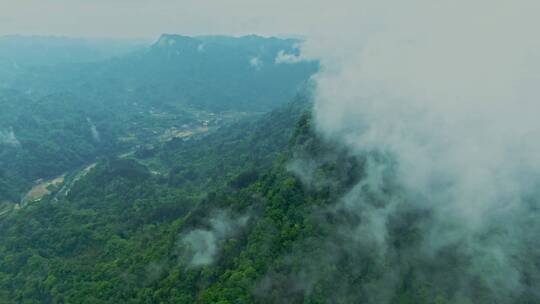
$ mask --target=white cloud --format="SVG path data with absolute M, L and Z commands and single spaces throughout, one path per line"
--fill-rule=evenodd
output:
M 258 70 L 262 68 L 263 64 L 262 60 L 260 58 L 256 57 L 252 57 L 249 61 L 250 66 Z
M 279 51 L 275 59 L 275 63 L 278 64 L 292 64 L 300 62 L 303 60 L 300 55 L 291 54 L 285 53 L 286 52 L 282 50 L 280 51 Z
M 0 130 L 0 145 L 6 145 L 16 147 L 20 146 L 20 143 L 12 128 L 8 129 L 10 130 Z
M 315 117 L 318 129 L 324 136 L 336 139 L 359 154 L 376 151 L 395 156 L 398 162 L 397 177 L 410 208 L 427 209 L 431 214 L 418 254 L 432 254 L 453 245 L 471 258 L 471 267 L 462 278 L 473 274 L 482 277 L 495 292 L 507 295 L 521 287 L 519 261 L 515 258 L 523 253 L 521 248 L 535 244 L 540 228 L 529 216 L 540 204 L 532 195 L 540 179 L 540 123 L 537 117 L 540 107 L 537 85 L 540 79 L 540 39 L 532 39 L 540 25 L 536 13 L 540 8 L 540 2 L 527 0 L 507 2 L 499 1 L 431 1 L 417 0 L 397 3 L 388 1 L 362 1 L 356 26 L 350 26 L 354 21 L 345 18 L 321 30 L 302 47 L 303 57 L 321 59 L 322 72 L 315 77 L 317 88 L 315 104 Z M 381 220 L 361 222 L 362 233 L 373 232 L 373 237 L 380 241 Z M 363 202 L 353 193 L 344 198 L 345 202 Z M 485 269 L 486 265 L 497 265 L 496 269 Z M 495 229 L 501 234 L 487 234 Z M 368 208 L 360 203 L 357 208 Z
M 96 126 L 90 118 L 87 118 L 87 122 L 89 123 L 90 127 L 91 134 L 94 141 L 99 142 L 101 141 L 101 139 L 99 131 L 98 131 Z
M 209 221 L 207 229 L 196 229 L 189 232 L 181 238 L 181 243 L 189 259 L 189 265 L 193 267 L 198 267 L 211 264 L 214 262 L 218 254 L 223 241 L 228 238 L 232 237 L 247 224 L 249 217 L 248 215 L 241 216 L 236 218 L 232 218 L 231 213 L 224 211 L 220 211 L 212 217 Z

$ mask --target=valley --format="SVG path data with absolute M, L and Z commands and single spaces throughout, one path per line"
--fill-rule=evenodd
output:
M 178 138 L 185 139 L 202 136 L 226 124 L 256 116 L 290 100 L 316 70 L 318 65 L 313 62 L 301 62 L 294 64 L 275 64 L 274 60 L 279 51 L 292 50 L 297 40 L 291 39 L 273 39 L 255 36 L 241 37 L 188 37 L 177 35 L 164 35 L 156 42 L 94 61 L 70 60 L 59 53 L 59 64 L 50 65 L 40 61 L 45 59 L 39 52 L 33 50 L 25 55 L 34 58 L 16 73 L 7 75 L 0 90 L 0 104 L 4 110 L 0 114 L 0 200 L 17 201 L 28 192 L 36 180 L 53 178 L 95 161 L 102 157 L 151 153 L 152 146 L 166 143 Z M 255 54 L 267 63 L 263 69 L 252 69 L 249 61 Z M 15 49 L 17 40 L 6 39 L 5 43 Z M 280 90 L 275 90 L 266 85 L 271 80 Z M 41 43 L 48 45 L 46 39 L 42 39 Z M 204 52 L 199 46 L 205 44 Z M 163 44 L 164 39 L 172 43 Z M 78 40 L 73 47 L 78 48 Z M 196 66 L 198 73 L 193 73 Z
M 435 33 L 421 19 L 438 22 L 432 15 L 405 19 L 419 22 L 412 34 L 428 32 L 427 41 L 410 39 L 397 26 L 399 39 L 384 36 L 395 27 L 380 24 L 357 30 L 358 11 L 337 5 L 350 12 L 356 23 L 342 22 L 353 34 L 343 40 L 335 29 L 315 41 L 302 38 L 247 36 L 191 36 L 163 33 L 150 41 L 30 36 L 0 37 L 0 304 L 14 304 L 169 304 L 301 304 L 540 304 L 540 189 L 540 165 L 534 135 L 539 135 L 536 105 L 522 88 L 535 83 L 536 75 L 524 83 L 528 59 L 489 61 L 529 43 L 501 46 L 473 54 L 482 57 L 478 65 L 465 55 L 466 66 L 453 61 L 477 45 L 478 37 L 506 42 L 508 31 L 469 37 L 453 53 L 438 49 L 455 47 L 438 39 L 456 39 Z M 453 5 L 402 6 L 393 3 L 389 16 L 444 7 L 445 14 Z M 169 1 L 148 4 L 134 15 L 150 14 Z M 451 22 L 443 27 L 451 33 L 463 18 L 436 18 Z M 313 29 L 337 16 L 314 18 Z M 268 16 L 274 31 L 283 12 Z M 511 101 L 498 99 L 498 88 L 520 83 L 501 93 Z M 357 31 L 364 35 L 373 30 L 378 33 L 371 39 L 357 39 Z M 469 19 L 475 22 L 490 10 L 483 8 Z M 495 98 L 496 106 L 482 106 L 483 98 Z M 460 70 L 478 68 L 478 79 Z M 123 9 L 139 1 L 114 4 Z M 495 19 L 480 26 L 500 24 L 503 20 Z M 496 10 L 502 17 L 511 5 Z M 109 32 L 123 29 L 102 24 Z M 301 11 L 320 7 L 316 1 Z M 135 25 L 147 26 L 145 18 Z M 271 11 L 275 3 L 261 9 Z
M 138 159 L 141 163 L 152 164 L 151 156 L 155 153 L 159 146 L 176 139 L 187 140 L 212 133 L 222 127 L 246 119 L 260 116 L 262 113 L 230 112 L 216 113 L 186 109 L 181 115 L 151 110 L 147 113 L 149 118 L 142 120 L 142 122 L 130 124 L 127 135 L 118 137 L 118 141 L 128 146 L 128 152 L 123 152 L 116 155 L 103 155 L 103 157 L 117 157 L 127 159 Z M 74 168 L 60 176 L 49 179 L 41 178 L 34 181 L 32 186 L 23 196 L 20 202 L 14 204 L 6 202 L 2 204 L 2 210 L 0 210 L 0 216 L 38 202 L 46 196 L 51 195 L 57 201 L 60 196 L 67 196 L 74 184 L 89 173 L 98 163 L 93 163 L 81 169 Z M 163 172 L 164 168 L 160 168 L 159 171 L 151 171 L 156 173 Z

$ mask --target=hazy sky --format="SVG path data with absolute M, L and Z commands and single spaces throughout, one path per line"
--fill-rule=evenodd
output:
M 244 34 L 253 33 L 269 35 L 294 34 L 306 34 L 313 31 L 312 27 L 317 23 L 328 21 L 338 22 L 342 17 L 355 13 L 351 6 L 354 1 L 343 0 L 339 6 L 334 0 L 332 5 L 325 1 L 296 0 L 292 1 L 278 0 L 267 1 L 237 0 L 118 0 L 0 0 L 0 35 L 10 34 L 79 36 L 86 37 L 120 37 L 153 38 L 162 33 L 199 34 Z

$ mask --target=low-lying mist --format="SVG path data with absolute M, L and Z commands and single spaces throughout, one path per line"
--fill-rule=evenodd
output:
M 301 49 L 305 57 L 321 59 L 322 70 L 314 79 L 317 85 L 314 114 L 317 129 L 323 137 L 339 142 L 358 155 L 386 155 L 371 161 L 366 170 L 367 176 L 344 197 L 335 209 L 358 215 L 356 224 L 339 232 L 349 234 L 347 248 L 371 248 L 384 260 L 394 260 L 396 274 L 412 267 L 418 275 L 435 284 L 446 284 L 446 293 L 453 302 L 474 303 L 478 295 L 477 290 L 482 288 L 503 304 L 524 293 L 537 293 L 540 288 L 540 237 L 539 205 L 540 163 L 540 123 L 537 116 L 540 111 L 537 87 L 540 76 L 540 42 L 537 33 L 540 23 L 536 15 L 540 4 L 534 1 L 416 1 L 401 4 L 365 1 L 358 5 L 361 28 L 351 26 L 346 20 L 341 27 L 331 29 L 342 33 L 334 37 L 322 28 L 319 40 L 308 41 Z M 398 250 L 389 240 L 390 223 L 413 225 L 420 241 Z M 413 221 L 399 218 L 414 213 L 424 215 Z M 389 181 L 382 172 L 391 172 L 392 194 L 387 191 Z M 386 294 L 394 281 L 385 279 Z M 393 159 L 392 165 L 383 159 Z M 373 204 L 374 198 L 382 203 Z
M 0 128 L 0 145 L 16 146 L 14 147 L 16 147 L 20 145 L 20 143 L 13 130 L 13 129 L 10 128 L 9 130 L 1 130 Z
M 249 216 L 245 215 L 237 218 L 232 218 L 228 211 L 219 211 L 208 220 L 208 228 L 195 229 L 187 233 L 182 237 L 180 245 L 184 249 L 186 257 L 188 257 L 190 267 L 198 267 L 214 263 L 220 251 L 220 246 L 224 239 L 235 235 L 249 221 Z

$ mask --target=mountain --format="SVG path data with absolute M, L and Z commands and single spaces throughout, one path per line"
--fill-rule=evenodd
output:
M 143 47 L 146 42 L 135 40 L 91 39 L 85 39 L 61 37 L 33 36 L 24 36 L 13 35 L 9 36 L 0 36 L 0 87 L 5 87 L 9 81 L 22 73 L 28 68 L 42 66 L 54 66 L 68 64 L 99 61 L 129 53 Z
M 12 213 L 0 220 L 0 267 L 0 298 L 6 302 L 85 303 L 377 303 L 459 303 L 459 283 L 452 279 L 467 271 L 469 258 L 450 248 L 438 257 L 438 264 L 432 266 L 414 258 L 420 241 L 419 228 L 430 215 L 402 205 L 389 220 L 387 257 L 383 261 L 368 239 L 354 239 L 363 232 L 357 229 L 364 215 L 401 196 L 398 188 L 385 188 L 385 198 L 370 189 L 367 171 L 371 170 L 374 161 L 387 162 L 385 155 L 357 155 L 319 136 L 313 127 L 308 96 L 300 95 L 290 104 L 259 117 L 233 123 L 209 135 L 187 140 L 176 139 L 124 158 L 106 158 L 68 183 L 69 191 L 53 192 L 40 202 Z M 489 282 L 476 281 L 474 294 L 467 296 L 477 303 L 496 303 L 500 297 L 490 289 Z M 534 281 L 523 283 L 528 287 L 506 303 L 537 303 L 540 299 L 534 290 Z M 361 193 L 365 200 L 360 205 L 341 199 L 350 192 Z M 532 251 L 523 259 L 533 261 L 539 258 L 538 253 Z M 382 173 L 391 182 L 392 170 Z
M 515 304 L 540 303 L 540 255 L 538 237 L 538 194 L 533 180 L 517 198 L 508 197 L 521 208 L 513 210 L 508 204 L 490 205 L 477 219 L 490 218 L 479 226 L 464 222 L 468 217 L 447 215 L 448 192 L 441 192 L 441 201 L 407 187 L 419 177 L 416 166 L 399 166 L 400 157 L 390 150 L 358 148 L 357 132 L 349 133 L 348 125 L 333 131 L 344 137 L 321 131 L 325 122 L 309 78 L 320 69 L 317 62 L 298 61 L 297 40 L 253 36 L 237 37 L 211 36 L 192 37 L 164 34 L 153 44 L 131 52 L 96 60 L 90 55 L 77 55 L 76 60 L 60 55 L 57 63 L 23 66 L 0 90 L 0 295 L 0 303 L 266 303 Z M 428 177 L 429 185 L 436 192 L 452 183 L 452 179 Z M 371 139 L 388 132 L 372 132 L 359 121 L 352 122 Z M 422 156 L 411 159 L 413 165 L 425 166 Z M 362 108 L 347 117 L 353 118 L 370 109 Z M 474 203 L 464 199 L 459 208 Z
M 6 61 L 9 59 L 12 63 L 22 68 L 26 66 L 55 65 L 82 62 L 88 62 L 104 60 L 109 58 L 123 55 L 144 46 L 146 42 L 138 40 L 102 39 L 89 39 L 47 36 L 21 36 L 13 35 L 11 36 L 0 36 L 0 58 Z
M 127 55 L 96 63 L 70 65 L 58 67 L 41 67 L 32 70 L 11 82 L 11 87 L 24 92 L 39 92 L 35 94 L 47 94 L 57 91 L 61 91 L 114 103 L 136 100 L 141 103 L 157 105 L 182 105 L 212 111 L 239 110 L 246 111 L 267 111 L 291 99 L 299 89 L 306 85 L 306 80 L 319 69 L 317 62 L 300 62 L 293 64 L 275 63 L 279 52 L 298 53 L 294 46 L 301 41 L 289 39 L 266 38 L 253 36 L 235 38 L 229 37 L 189 37 L 174 35 L 162 35 L 157 42 L 145 49 Z
M 222 128 L 212 134 L 186 141 L 179 139 L 157 145 L 153 156 L 114 157 L 101 160 L 95 165 L 67 178 L 63 188 L 57 188 L 39 202 L 14 211 L 0 219 L 0 256 L 4 257 L 0 262 L 0 299 L 5 301 L 70 302 L 88 301 L 101 302 L 125 302 L 156 301 L 159 297 L 151 295 L 161 289 L 150 285 L 168 281 L 164 277 L 182 271 L 196 279 L 199 270 L 190 270 L 186 265 L 178 264 L 175 270 L 163 272 L 178 259 L 180 232 L 203 223 L 210 214 L 223 211 L 223 224 L 228 225 L 229 217 L 253 207 L 250 187 L 260 179 L 287 146 L 297 120 L 309 105 L 300 95 L 295 102 L 257 118 L 241 121 Z M 197 290 L 193 289 L 189 293 L 167 298 L 167 303 L 196 298 Z M 195 284 L 198 279 L 190 283 L 174 279 L 179 284 Z M 229 205 L 237 198 L 243 198 L 235 206 Z
M 107 52 L 113 57 L 101 59 L 95 43 L 76 40 L 14 37 L 4 39 L 3 43 L 22 53 L 17 56 L 5 49 L 0 58 L 26 58 L 31 64 L 19 67 L 21 71 L 0 92 L 0 165 L 0 201 L 8 201 L 13 205 L 24 200 L 31 188 L 95 162 L 99 157 L 108 157 L 132 152 L 142 145 L 150 145 L 175 138 L 213 130 L 247 116 L 256 116 L 280 106 L 293 98 L 298 91 L 304 89 L 310 77 L 318 68 L 317 63 L 275 64 L 275 58 L 280 51 L 297 52 L 295 45 L 298 41 L 252 36 L 235 38 L 231 37 L 187 37 L 175 35 L 164 35 L 151 46 L 125 53 Z M 249 61 L 259 57 L 259 66 L 253 66 Z M 87 46 L 94 46 L 94 52 L 83 53 Z M 116 42 L 112 42 L 108 49 L 115 49 Z M 47 65 L 41 64 L 50 58 Z

